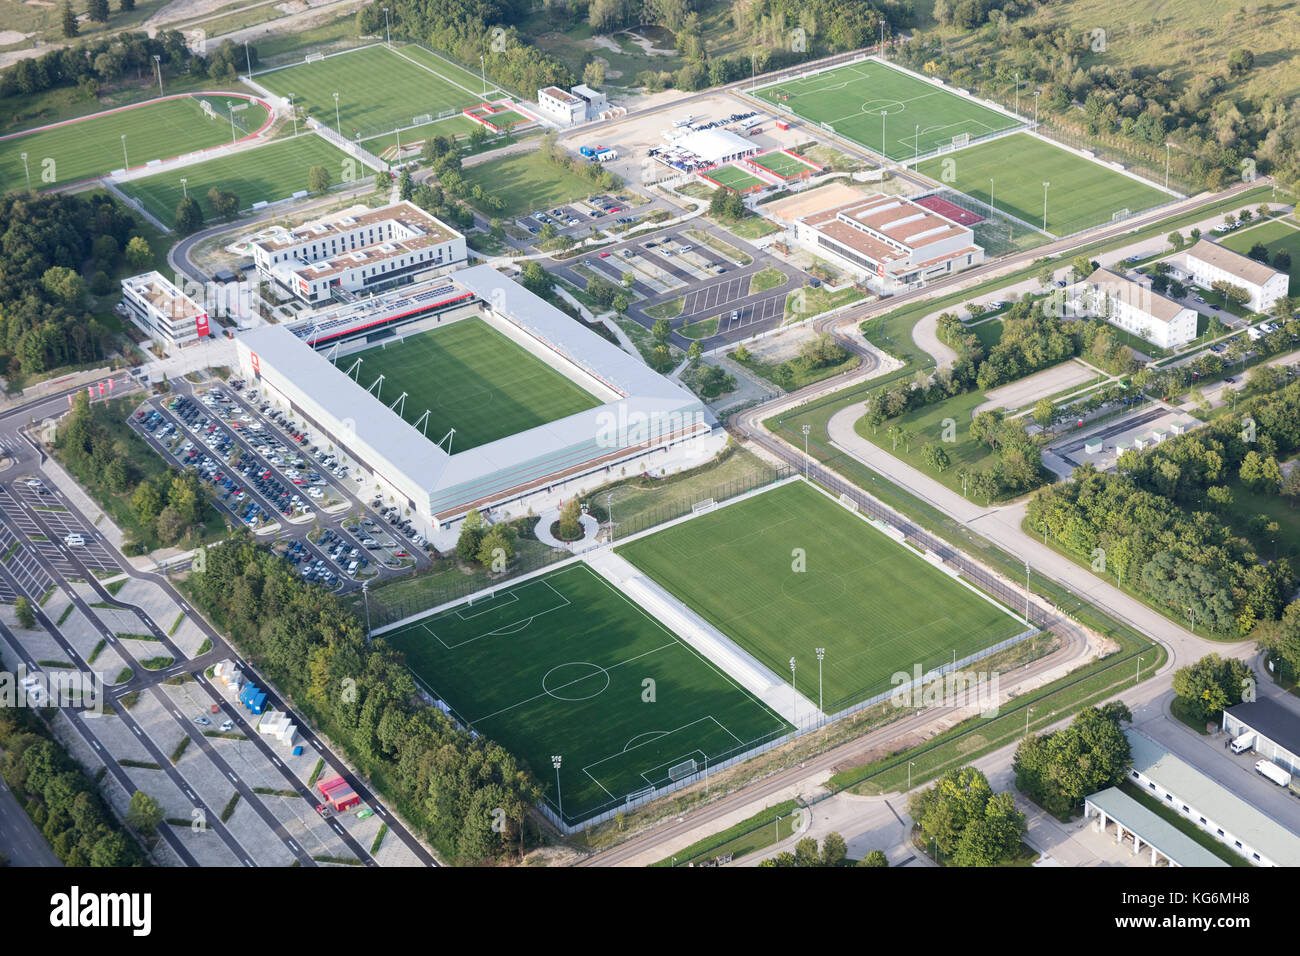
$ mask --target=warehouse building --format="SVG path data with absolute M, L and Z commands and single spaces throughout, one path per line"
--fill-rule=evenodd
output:
M 1250 749 L 1260 756 L 1270 760 L 1294 775 L 1300 775 L 1300 717 L 1278 701 L 1267 698 L 1239 704 L 1224 711 L 1223 730 L 1235 739 L 1249 733 L 1255 734 Z
M 1197 311 L 1154 292 L 1148 285 L 1131 280 L 1107 269 L 1098 269 L 1081 284 L 1080 303 L 1085 311 L 1105 317 L 1108 322 L 1161 348 L 1172 349 L 1192 341 L 1197 335 Z
M 610 108 L 606 94 L 579 83 L 569 91 L 553 86 L 538 90 L 537 103 L 540 113 L 558 126 L 569 127 L 600 118 Z
M 1132 750 L 1132 765 L 1129 781 L 1257 866 L 1300 866 L 1300 838 L 1243 799 L 1142 734 L 1129 730 L 1126 734 Z
M 1151 866 L 1158 866 L 1163 859 L 1169 866 L 1184 867 L 1224 867 L 1229 865 L 1140 803 L 1114 786 L 1085 798 L 1085 820 L 1096 817 L 1095 831 L 1105 834 L 1110 824 L 1114 824 L 1117 844 L 1127 841 L 1132 843 L 1135 856 L 1145 848 L 1149 850 Z
M 369 392 L 293 330 L 282 325 L 251 330 L 235 340 L 241 373 L 257 383 L 267 399 L 306 421 L 368 474 L 384 495 L 401 504 L 422 533 L 441 550 L 454 545 L 457 524 L 469 510 L 494 511 L 512 518 L 529 511 L 528 499 L 574 479 L 609 480 L 615 467 L 647 463 L 652 456 L 675 447 L 685 460 L 709 443 L 716 422 L 696 396 L 589 330 L 542 299 L 485 265 L 450 275 L 457 294 L 452 311 L 439 312 L 425 322 L 443 324 L 471 314 L 574 381 L 605 404 L 456 453 L 449 453 Z
M 209 315 L 205 307 L 184 294 L 170 281 L 154 271 L 122 280 L 123 306 L 137 326 L 164 348 L 169 349 L 191 345 L 210 334 Z
M 372 209 L 360 205 L 295 227 L 253 237 L 249 243 L 260 278 L 311 304 L 326 302 L 341 292 L 354 294 L 386 288 L 422 274 L 432 274 L 462 265 L 468 260 L 465 237 L 407 200 L 403 201 Z
M 1278 300 L 1288 294 L 1289 278 L 1287 274 L 1216 243 L 1201 239 L 1187 251 L 1185 260 L 1187 273 L 1192 282 L 1204 289 L 1211 289 L 1214 282 L 1226 282 L 1243 288 L 1251 295 L 1247 304 L 1251 310 L 1262 313 L 1270 313 Z

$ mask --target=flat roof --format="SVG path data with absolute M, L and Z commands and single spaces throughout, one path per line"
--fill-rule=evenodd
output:
M 789 222 L 794 222 L 821 211 L 863 200 L 867 194 L 860 190 L 845 183 L 836 181 L 826 185 L 804 190 L 791 196 L 769 203 L 763 204 L 760 209 L 773 216 Z
M 550 86 L 541 90 L 548 95 L 569 105 L 575 105 L 583 102 L 580 98 L 575 96 L 556 86 Z
M 925 251 L 930 246 L 953 239 L 972 236 L 971 230 L 904 198 L 875 193 L 840 205 L 826 207 L 802 217 L 801 223 L 879 262 L 890 263 Z M 959 250 L 912 264 L 918 268 L 957 257 L 976 248 L 973 244 Z
M 1255 701 L 1239 704 L 1227 709 L 1228 713 L 1273 741 L 1290 750 L 1292 754 L 1300 755 L 1300 716 L 1276 701 L 1268 698 L 1263 698 Z
M 1187 257 L 1194 257 L 1228 272 L 1246 281 L 1256 285 L 1262 285 L 1275 276 L 1285 274 L 1280 271 L 1240 253 L 1202 238 L 1187 251 Z
M 323 240 L 372 226 L 395 222 L 408 230 L 412 238 L 424 236 L 435 242 L 449 240 L 461 235 L 410 201 L 401 201 L 373 209 L 357 205 L 265 237 L 252 239 L 250 244 L 270 253 L 279 252 L 301 245 Z
M 1133 768 L 1202 814 L 1283 866 L 1300 866 L 1300 837 L 1272 819 L 1239 796 L 1213 780 L 1151 739 L 1133 730 L 1125 732 L 1131 746 Z
M 123 279 L 122 286 L 128 288 L 145 301 L 158 313 L 174 320 L 193 319 L 205 313 L 204 309 L 184 294 L 169 280 L 156 271 Z
M 710 163 L 737 156 L 758 151 L 758 146 L 750 139 L 719 128 L 693 131 L 674 140 L 671 145 L 679 149 L 692 153 L 704 161 Z
M 1118 294 L 1124 301 L 1154 318 L 1165 323 L 1171 322 L 1185 311 L 1194 311 L 1177 302 L 1155 292 L 1146 285 L 1135 281 L 1105 268 L 1098 268 L 1085 282 L 1094 286 L 1104 284 L 1118 287 L 1129 291 Z M 1150 307 L 1139 306 L 1143 303 Z
M 1186 867 L 1228 867 L 1228 863 L 1207 849 L 1115 786 L 1086 797 L 1087 801 L 1104 812 L 1109 819 L 1116 821 L 1154 847 L 1178 865 Z

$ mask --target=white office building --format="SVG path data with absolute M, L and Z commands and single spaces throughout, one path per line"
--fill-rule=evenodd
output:
M 1287 274 L 1216 243 L 1201 238 L 1186 254 L 1186 271 L 1192 282 L 1204 289 L 1211 289 L 1214 282 L 1225 282 L 1244 288 L 1251 296 L 1247 304 L 1252 311 L 1263 313 L 1271 312 L 1278 300 L 1288 293 L 1289 279 Z
M 189 345 L 210 334 L 209 316 L 205 307 L 182 293 L 171 281 L 154 271 L 122 280 L 123 304 L 138 327 L 161 345 L 171 348 Z

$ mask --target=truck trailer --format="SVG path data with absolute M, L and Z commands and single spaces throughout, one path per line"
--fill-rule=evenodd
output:
M 1291 782 L 1291 775 L 1286 771 L 1269 760 L 1261 760 L 1256 763 L 1256 769 L 1258 773 L 1281 787 L 1288 787 Z

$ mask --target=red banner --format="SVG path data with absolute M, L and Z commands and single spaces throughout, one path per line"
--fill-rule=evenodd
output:
M 198 337 L 207 337 L 210 333 L 209 322 L 209 318 L 206 312 L 200 314 L 196 320 L 197 330 Z

